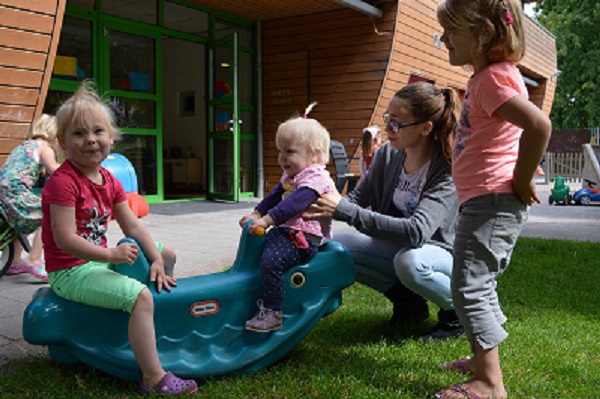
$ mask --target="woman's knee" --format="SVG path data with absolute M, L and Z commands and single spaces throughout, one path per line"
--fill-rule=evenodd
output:
M 422 277 L 421 273 L 419 271 L 418 262 L 417 258 L 412 251 L 401 251 L 396 254 L 393 261 L 394 267 L 396 274 L 403 284 L 410 286 L 414 285 L 418 283 Z

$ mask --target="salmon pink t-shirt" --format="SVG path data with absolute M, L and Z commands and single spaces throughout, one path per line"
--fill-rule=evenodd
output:
M 512 193 L 513 174 L 518 155 L 519 145 L 522 129 L 506 121 L 496 114 L 496 110 L 509 100 L 517 96 L 529 97 L 522 77 L 514 62 L 493 63 L 471 78 L 468 83 L 460 119 L 457 130 L 457 138 L 454 149 L 452 173 L 460 203 L 463 203 L 472 198 L 491 193 Z

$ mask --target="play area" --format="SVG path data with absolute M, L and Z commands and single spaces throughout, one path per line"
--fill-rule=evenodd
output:
M 340 243 L 332 242 L 325 244 L 310 262 L 294 267 L 286 272 L 286 293 L 283 311 L 283 326 L 281 330 L 269 333 L 255 333 L 244 329 L 245 321 L 256 312 L 256 302 L 262 291 L 259 263 L 265 238 L 249 234 L 246 226 L 242 233 L 235 262 L 228 270 L 211 274 L 178 279 L 176 288 L 169 292 L 156 293 L 154 285 L 149 285 L 155 304 L 155 326 L 159 356 L 164 368 L 184 378 L 203 378 L 233 374 L 248 374 L 267 367 L 282 358 L 304 338 L 322 318 L 335 311 L 342 303 L 342 290 L 354 283 L 355 273 L 351 255 Z M 38 290 L 24 313 L 23 336 L 27 342 L 37 345 L 47 345 L 52 359 L 57 362 L 67 364 L 84 363 L 121 379 L 140 380 L 141 373 L 129 344 L 127 333 L 129 314 L 125 312 L 95 308 L 61 299 L 46 287 Z M 133 265 L 117 265 L 117 271 L 148 284 L 149 264 L 141 253 Z
M 569 178 L 565 176 L 555 176 L 549 179 L 553 182 L 553 187 L 548 198 L 549 205 L 568 205 L 572 204 L 579 205 L 590 205 L 594 203 L 600 203 L 600 166 L 599 162 L 600 156 L 600 147 L 587 144 L 583 146 L 583 165 L 581 172 L 582 187 L 573 191 L 572 187 L 567 184 Z

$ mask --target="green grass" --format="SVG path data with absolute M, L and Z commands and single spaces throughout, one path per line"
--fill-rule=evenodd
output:
M 382 327 L 391 313 L 391 306 L 381 295 L 360 285 L 355 285 L 344 291 L 344 303 L 336 312 L 322 320 L 312 332 L 282 360 L 268 369 L 246 377 L 233 376 L 203 382 L 195 398 L 282 398 L 405 398 L 409 399 L 432 398 L 435 392 L 462 380 L 463 376 L 438 370 L 438 364 L 469 354 L 469 348 L 465 338 L 439 343 L 423 343 L 417 338 L 435 324 L 434 317 L 421 324 L 400 329 Z M 511 399 L 595 399 L 600 385 L 600 319 L 598 285 L 600 281 L 600 244 L 538 239 L 520 239 L 507 272 L 500 279 L 499 288 L 503 309 L 509 318 L 506 327 L 511 336 L 500 346 L 505 383 Z M 68 366 L 55 364 L 48 358 L 35 358 L 11 363 L 0 370 L 0 398 L 137 398 L 134 384 L 111 377 L 84 365 Z M 432 315 L 438 310 L 432 307 Z

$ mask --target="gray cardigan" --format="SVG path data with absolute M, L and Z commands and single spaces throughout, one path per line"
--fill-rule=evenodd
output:
M 405 156 L 405 150 L 394 150 L 387 141 L 376 153 L 368 173 L 361 181 L 357 188 L 341 200 L 333 216 L 337 220 L 343 221 L 365 234 L 375 238 L 381 238 L 393 240 L 407 247 L 419 247 L 426 243 L 434 244 L 444 248 L 451 252 L 455 235 L 455 225 L 458 215 L 459 202 L 451 174 L 451 167 L 445 160 L 439 142 L 434 148 L 431 161 L 419 203 L 413 215 L 409 218 L 403 217 L 392 201 L 394 191 L 397 185 Z

